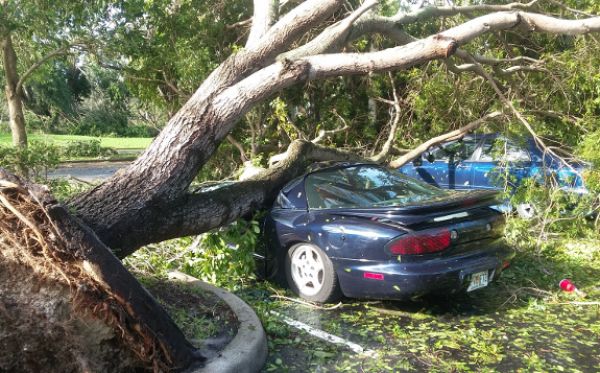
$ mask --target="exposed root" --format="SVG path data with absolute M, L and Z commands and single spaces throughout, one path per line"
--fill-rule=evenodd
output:
M 169 351 L 154 334 L 151 329 L 139 321 L 126 300 L 112 292 L 110 287 L 98 276 L 88 262 L 82 248 L 68 244 L 48 212 L 56 204 L 47 191 L 38 186 L 28 185 L 0 170 L 0 260 L 10 262 L 27 267 L 40 278 L 46 281 L 65 285 L 70 291 L 73 312 L 103 320 L 107 326 L 113 329 L 117 338 L 125 349 L 130 349 L 146 368 L 156 371 L 168 371 L 175 365 Z

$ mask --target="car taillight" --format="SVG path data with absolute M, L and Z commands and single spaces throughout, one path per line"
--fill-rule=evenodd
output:
M 393 255 L 416 255 L 439 252 L 450 246 L 451 238 L 451 234 L 450 230 L 446 228 L 436 229 L 410 233 L 402 236 L 391 242 L 386 246 L 388 251 Z

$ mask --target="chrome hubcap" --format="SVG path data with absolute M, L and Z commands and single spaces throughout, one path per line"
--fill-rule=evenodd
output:
M 324 271 L 324 267 L 321 258 L 315 248 L 309 245 L 302 245 L 294 250 L 291 260 L 291 272 L 292 278 L 301 293 L 310 296 L 317 294 L 321 289 L 323 285 Z

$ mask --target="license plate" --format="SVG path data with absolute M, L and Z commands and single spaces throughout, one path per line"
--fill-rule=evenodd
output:
M 467 293 L 468 292 L 482 288 L 487 286 L 488 284 L 488 271 L 481 271 L 483 272 L 472 273 L 470 283 L 467 289 Z

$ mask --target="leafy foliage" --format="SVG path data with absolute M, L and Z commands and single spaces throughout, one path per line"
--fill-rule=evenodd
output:
M 128 265 L 142 273 L 146 272 L 164 275 L 169 270 L 177 269 L 203 280 L 220 286 L 232 289 L 243 285 L 253 278 L 254 268 L 254 261 L 253 254 L 258 241 L 260 230 L 258 220 L 239 220 L 226 227 L 194 237 L 190 237 L 173 240 L 157 245 L 150 245 L 136 252 L 125 260 Z
M 49 143 L 33 141 L 28 148 L 0 147 L 0 166 L 12 172 L 19 173 L 23 170 L 27 170 L 32 173 L 36 177 L 45 177 L 49 169 L 55 168 L 58 164 L 60 160 L 60 151 L 58 147 Z
M 115 150 L 111 148 L 102 147 L 100 139 L 92 139 L 94 140 L 82 141 L 73 141 L 69 142 L 62 152 L 64 157 L 69 158 L 86 157 L 106 157 L 118 154 Z

